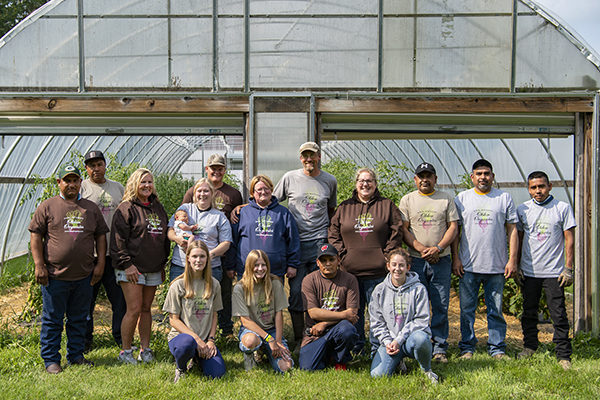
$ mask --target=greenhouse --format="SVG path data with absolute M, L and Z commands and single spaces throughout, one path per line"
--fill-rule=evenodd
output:
M 546 170 L 554 186 L 553 195 L 574 207 L 578 223 L 576 245 L 575 330 L 599 330 L 600 303 L 598 196 L 600 88 L 600 56 L 573 30 L 533 0 L 460 0 L 451 2 L 431 0 L 301 0 L 295 1 L 251 0 L 50 0 L 0 39 L 0 254 L 2 261 L 26 253 L 29 240 L 28 224 L 39 193 L 26 196 L 36 176 L 46 177 L 57 171 L 76 149 L 80 154 L 95 148 L 115 155 L 119 162 L 150 165 L 155 172 L 178 173 L 197 178 L 201 177 L 205 158 L 216 152 L 227 156 L 229 168 L 239 176 L 245 188 L 251 177 L 260 172 L 276 181 L 287 171 L 298 167 L 297 148 L 309 139 L 322 144 L 323 162 L 340 157 L 369 167 L 382 160 L 407 167 L 404 178 L 411 181 L 413 168 L 424 160 L 437 165 L 439 188 L 455 193 L 474 160 L 485 158 L 493 162 L 497 187 L 509 192 L 517 205 L 528 199 L 526 177 L 533 170 Z

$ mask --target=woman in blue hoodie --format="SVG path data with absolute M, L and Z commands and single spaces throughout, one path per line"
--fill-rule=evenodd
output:
M 380 345 L 373 359 L 370 373 L 374 377 L 391 376 L 398 365 L 402 363 L 405 357 L 413 358 L 418 361 L 422 370 L 434 385 L 438 383 L 438 377 L 431 369 L 432 346 L 431 341 L 431 332 L 429 326 L 429 301 L 426 289 L 420 282 L 417 274 L 410 271 L 410 257 L 408 252 L 400 247 L 389 252 L 386 265 L 389 272 L 384 281 L 375 287 L 369 306 L 371 332 L 378 340 Z
M 257 175 L 251 181 L 249 190 L 251 197 L 248 205 L 240 210 L 238 224 L 233 227 L 237 241 L 237 256 L 236 271 L 238 276 L 242 276 L 245 270 L 244 263 L 250 251 L 258 249 L 264 251 L 270 260 L 271 272 L 282 279 L 286 274 L 290 277 L 294 277 L 299 264 L 300 244 L 297 226 L 294 218 L 287 208 L 280 205 L 276 197 L 272 195 L 273 187 L 272 181 L 266 175 Z

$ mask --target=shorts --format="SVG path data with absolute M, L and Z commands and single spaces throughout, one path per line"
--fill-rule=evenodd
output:
M 159 272 L 149 273 L 143 273 L 138 276 L 138 280 L 137 284 L 147 286 L 159 286 L 162 282 L 162 273 L 160 270 Z M 124 270 L 115 270 L 116 281 L 118 285 L 122 282 L 128 282 L 126 275 Z

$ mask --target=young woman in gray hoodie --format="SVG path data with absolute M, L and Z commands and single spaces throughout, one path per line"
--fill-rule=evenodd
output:
M 401 248 L 397 248 L 389 252 L 386 265 L 389 272 L 383 282 L 375 287 L 369 306 L 371 332 L 378 340 L 380 345 L 374 356 L 371 368 L 371 377 L 391 376 L 398 365 L 402 364 L 405 357 L 413 358 L 418 361 L 422 370 L 434 385 L 438 383 L 438 377 L 431 369 L 431 359 L 432 355 L 431 334 L 429 326 L 429 301 L 426 289 L 420 282 L 417 274 L 410 271 L 410 257 L 407 251 Z

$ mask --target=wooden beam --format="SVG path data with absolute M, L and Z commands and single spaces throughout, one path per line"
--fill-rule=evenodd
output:
M 316 98 L 316 112 L 329 113 L 422 113 L 434 112 L 439 113 L 469 113 L 496 112 L 500 113 L 517 112 L 553 113 L 560 112 L 593 112 L 593 98 L 589 97 L 574 98 L 568 97 L 543 97 L 539 98 L 505 97 L 435 97 L 376 98 Z
M 210 113 L 231 112 L 235 113 L 248 112 L 249 108 L 248 98 L 244 97 L 219 98 L 191 97 L 172 98 L 148 97 L 50 97 L 30 97 L 0 98 L 0 113 L 56 113 L 122 113 L 160 113 L 164 112 L 173 113 Z

